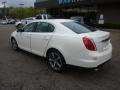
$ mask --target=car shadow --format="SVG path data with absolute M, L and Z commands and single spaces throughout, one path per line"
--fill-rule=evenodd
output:
M 76 66 L 68 65 L 66 65 L 66 67 L 64 71 L 60 73 L 57 74 L 64 75 L 69 75 L 67 74 L 71 75 L 69 74 L 74 75 L 72 74 L 76 75 L 79 75 L 85 77 L 83 76 L 96 75 L 102 75 L 102 73 L 106 72 L 106 71 L 109 67 L 110 62 L 109 64 L 109 62 L 107 63 L 103 66 L 102 66 L 99 68 L 89 69 Z M 46 58 L 33 54 L 29 52 L 23 50 L 19 50 L 19 54 L 20 52 L 21 54 L 31 58 L 31 59 L 35 60 L 36 63 L 38 63 L 42 64 L 40 63 L 44 64 L 44 65 L 46 69 L 46 65 L 49 71 L 47 72 L 51 73 L 50 72 L 54 74 L 58 73 L 53 71 L 52 71 L 48 64 L 47 60 L 46 59 Z

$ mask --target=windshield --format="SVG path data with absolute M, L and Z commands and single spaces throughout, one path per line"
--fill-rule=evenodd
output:
M 74 32 L 78 34 L 85 33 L 93 32 L 97 30 L 96 29 L 92 27 L 85 24 L 81 24 L 80 22 L 73 21 L 75 22 L 63 22 L 62 24 L 73 31 Z

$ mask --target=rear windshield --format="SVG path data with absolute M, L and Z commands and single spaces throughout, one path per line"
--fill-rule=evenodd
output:
M 74 32 L 78 34 L 85 33 L 93 32 L 97 30 L 96 29 L 92 27 L 85 24 L 81 24 L 80 22 L 63 22 L 62 24 L 70 29 Z

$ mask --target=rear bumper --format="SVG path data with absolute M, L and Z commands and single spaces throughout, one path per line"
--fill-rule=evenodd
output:
M 103 52 L 98 52 L 90 53 L 86 56 L 88 56 L 86 60 L 86 57 L 81 59 L 80 57 L 79 59 L 77 58 L 73 60 L 70 60 L 75 62 L 70 63 L 70 64 L 81 67 L 86 68 L 96 68 L 104 64 L 105 63 L 107 63 L 112 57 L 112 46 L 110 45 L 109 49 Z
M 80 60 L 79 65 L 80 67 L 89 68 L 96 68 L 101 66 L 108 62 L 110 59 L 111 61 L 112 55 L 110 52 L 109 54 L 108 54 L 104 56 L 99 57 L 97 60 Z M 83 64 L 80 64 L 81 63 Z
M 99 68 L 103 66 L 111 61 L 111 59 L 109 59 L 109 60 L 103 63 L 96 67 L 97 68 Z

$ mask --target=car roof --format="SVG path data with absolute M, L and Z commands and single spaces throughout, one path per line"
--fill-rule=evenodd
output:
M 44 22 L 49 22 L 58 23 L 67 22 L 71 22 L 75 20 L 67 19 L 46 19 L 44 20 L 34 20 L 31 22 L 39 22 L 43 21 Z

